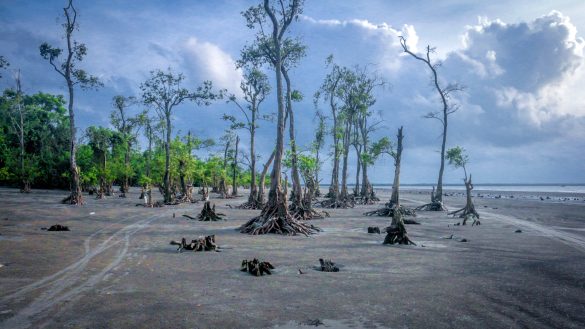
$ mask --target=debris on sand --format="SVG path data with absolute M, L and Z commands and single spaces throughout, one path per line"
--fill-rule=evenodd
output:
M 187 243 L 185 238 L 182 238 L 181 242 L 171 241 L 170 244 L 179 246 L 177 251 L 181 252 L 185 250 L 197 252 L 198 251 L 219 251 L 219 246 L 215 242 L 215 235 L 208 235 L 210 236 L 200 237 L 197 239 L 193 240 L 189 243 Z
M 47 228 L 41 228 L 42 230 L 53 231 L 70 231 L 70 229 L 66 226 L 58 224 L 50 226 L 47 230 Z
M 368 233 L 372 234 L 374 233 L 381 234 L 380 228 L 376 226 L 372 227 L 368 227 L 367 230 Z
M 261 276 L 265 274 L 272 275 L 271 270 L 276 268 L 268 262 L 262 262 L 255 258 L 251 261 L 243 260 L 241 266 L 241 271 L 250 273 L 255 276 Z
M 514 232 L 517 233 L 522 233 L 522 230 L 520 229 L 518 229 Z
M 326 324 L 319 319 L 315 319 L 313 320 L 308 320 L 304 323 L 299 323 L 299 324 L 303 325 L 313 326 L 317 327 L 321 325 L 325 325 Z

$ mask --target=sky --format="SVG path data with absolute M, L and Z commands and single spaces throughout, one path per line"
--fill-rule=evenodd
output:
M 442 109 L 440 99 L 430 83 L 430 71 L 422 63 L 403 53 L 398 37 L 404 35 L 412 52 L 424 53 L 427 46 L 435 47 L 434 60 L 441 63 L 438 69 L 441 84 L 459 83 L 466 88 L 451 99 L 460 108 L 449 117 L 447 147 L 461 146 L 467 150 L 470 160 L 468 167 L 476 183 L 585 183 L 585 62 L 584 58 L 585 4 L 582 0 L 528 1 L 463 1 L 306 0 L 302 16 L 291 25 L 290 36 L 302 38 L 308 53 L 291 75 L 293 87 L 304 95 L 304 100 L 295 105 L 297 144 L 305 150 L 310 144 L 316 127 L 313 95 L 327 74 L 326 59 L 330 54 L 340 66 L 365 65 L 388 83 L 375 91 L 376 102 L 371 109 L 382 122 L 372 138 L 395 137 L 398 127 L 404 126 L 404 150 L 402 162 L 402 183 L 436 183 L 439 165 L 442 127 L 437 120 L 423 118 L 425 114 Z M 215 86 L 238 94 L 242 71 L 234 67 L 242 48 L 254 40 L 254 31 L 247 28 L 241 12 L 260 1 L 236 0 L 179 0 L 171 1 L 77 0 L 79 29 L 74 38 L 87 45 L 88 53 L 80 67 L 101 79 L 105 86 L 97 91 L 76 90 L 76 119 L 79 125 L 78 136 L 90 125 L 109 126 L 113 95 L 140 96 L 140 84 L 146 80 L 152 70 L 169 68 L 186 76 L 185 86 L 194 89 L 205 80 L 212 80 Z M 11 63 L 8 71 L 21 70 L 23 91 L 66 94 L 65 83 L 39 55 L 39 45 L 44 42 L 64 47 L 61 26 L 64 0 L 0 0 L 0 54 Z M 234 105 L 219 102 L 205 108 L 189 103 L 178 106 L 173 119 L 174 133 L 185 134 L 189 131 L 202 138 L 220 138 L 229 124 L 221 120 L 222 114 L 240 115 Z M 257 138 L 261 163 L 266 160 L 274 145 L 276 129 L 273 123 L 262 121 Z M 383 156 L 369 172 L 373 183 L 390 183 L 393 177 L 393 160 Z M 462 170 L 448 167 L 445 172 L 446 183 L 461 183 Z M 330 149 L 326 146 L 322 177 L 326 184 L 331 176 Z M 263 113 L 277 112 L 274 91 L 261 107 Z M 2 72 L 1 90 L 14 86 L 10 72 Z M 355 157 L 350 155 L 349 182 L 354 180 Z M 245 151 L 248 138 L 245 131 L 240 131 Z M 327 105 L 319 102 L 318 108 L 327 115 Z M 274 72 L 267 68 L 265 72 L 274 82 Z M 136 113 L 144 109 L 137 105 L 132 111 Z

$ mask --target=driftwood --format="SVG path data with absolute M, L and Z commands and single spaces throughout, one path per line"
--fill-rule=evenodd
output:
M 189 243 L 187 243 L 185 238 L 182 238 L 181 242 L 171 241 L 169 245 L 177 245 L 178 247 L 177 251 L 181 252 L 185 250 L 197 252 L 198 251 L 219 251 L 219 246 L 215 242 L 215 235 L 208 235 L 210 236 L 200 237 L 197 239 L 193 240 Z
M 250 273 L 255 276 L 261 276 L 265 274 L 272 275 L 271 270 L 276 268 L 268 262 L 261 262 L 255 258 L 251 261 L 243 260 L 241 266 L 241 271 Z
M 52 231 L 70 231 L 70 229 L 66 226 L 58 224 L 50 226 L 47 230 L 47 228 L 42 228 L 43 230 Z
M 320 263 L 320 267 L 321 271 L 326 272 L 339 272 L 339 268 L 330 260 L 324 260 L 320 258 L 319 261 Z
M 370 234 L 375 234 L 373 233 L 381 234 L 380 228 L 376 226 L 377 227 L 369 227 L 367 228 L 367 232 Z

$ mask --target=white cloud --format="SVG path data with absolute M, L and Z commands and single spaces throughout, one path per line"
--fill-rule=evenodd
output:
M 186 60 L 191 62 L 200 72 L 201 79 L 209 79 L 219 88 L 226 88 L 230 92 L 239 95 L 241 92 L 240 87 L 240 83 L 242 79 L 242 73 L 241 69 L 236 69 L 236 62 L 232 57 L 216 45 L 209 42 L 202 42 L 194 37 L 190 37 L 185 43 L 184 48 L 187 55 Z

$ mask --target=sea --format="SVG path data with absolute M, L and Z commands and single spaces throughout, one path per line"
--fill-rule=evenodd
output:
M 474 192 L 484 191 L 505 192 L 523 192 L 550 193 L 585 194 L 585 184 L 474 184 Z M 411 190 L 432 190 L 433 186 L 432 184 L 401 184 L 401 188 Z M 442 189 L 447 190 L 464 191 L 466 187 L 462 184 L 444 184 Z M 374 189 L 391 189 L 392 184 L 373 184 Z M 324 189 L 328 188 L 329 184 L 322 184 L 320 188 Z M 352 188 L 355 186 L 349 183 L 348 188 Z

